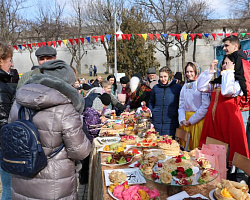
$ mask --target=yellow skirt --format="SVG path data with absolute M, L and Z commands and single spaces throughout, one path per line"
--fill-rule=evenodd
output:
M 204 118 L 197 123 L 193 125 L 187 126 L 181 126 L 180 128 L 190 133 L 190 137 L 189 148 L 187 149 L 192 150 L 198 147 L 200 139 L 203 126 L 204 120 Z M 186 110 L 185 115 L 186 120 L 190 120 L 188 119 L 196 112 L 191 112 L 187 111 Z M 181 140 L 180 143 L 184 148 L 185 146 L 185 141 Z

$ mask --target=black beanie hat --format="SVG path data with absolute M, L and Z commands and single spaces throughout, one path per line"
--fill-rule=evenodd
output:
M 140 73 L 138 72 L 133 75 L 134 78 L 134 76 L 139 78 L 141 82 L 142 78 L 142 77 Z
M 179 80 L 182 81 L 182 73 L 180 72 L 176 72 L 176 75 L 175 73 L 174 78 Z
M 82 84 L 82 89 L 84 90 L 88 90 L 92 88 L 91 86 L 85 83 Z
M 98 97 L 100 98 L 100 99 L 104 105 L 108 106 L 111 102 L 111 98 L 109 94 L 105 93 L 104 93 Z
M 120 83 L 123 84 L 127 84 L 129 82 L 129 78 L 126 76 L 120 78 Z

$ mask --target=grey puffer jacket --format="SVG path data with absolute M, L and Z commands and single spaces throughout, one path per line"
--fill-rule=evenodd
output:
M 11 110 L 9 120 L 11 122 L 17 119 L 18 111 L 20 104 L 35 110 L 41 110 L 34 116 L 33 121 L 39 131 L 41 142 L 46 155 L 47 155 L 59 146 L 64 141 L 65 147 L 56 156 L 51 159 L 48 159 L 48 165 L 33 178 L 26 178 L 14 175 L 12 177 L 12 186 L 11 191 L 12 199 L 18 200 L 35 199 L 51 200 L 56 199 L 70 200 L 77 199 L 77 176 L 75 168 L 75 160 L 81 160 L 88 156 L 91 150 L 91 146 L 90 143 L 82 129 L 82 120 L 79 113 L 82 110 L 76 102 L 80 101 L 72 99 L 73 96 L 77 97 L 75 88 L 55 77 L 52 80 L 50 76 L 42 74 L 32 76 L 27 85 L 25 85 L 18 90 L 16 95 L 16 99 Z M 49 87 L 41 84 L 45 82 L 51 86 Z M 76 103 L 73 107 L 73 101 Z

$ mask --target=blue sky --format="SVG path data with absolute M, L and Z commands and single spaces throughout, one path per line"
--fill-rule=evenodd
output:
M 29 12 L 22 12 L 22 14 L 30 19 L 31 19 L 37 16 L 36 14 L 37 10 L 37 6 L 35 6 L 40 4 L 44 6 L 53 6 L 53 4 L 52 2 L 56 1 L 60 4 L 62 5 L 66 1 L 66 5 L 65 10 L 67 14 L 68 15 L 69 15 L 70 9 L 71 0 L 32 0 L 27 0 L 25 6 L 29 7 Z M 217 19 L 223 19 L 228 18 L 229 14 L 228 12 L 229 8 L 229 5 L 226 0 L 207 0 L 207 3 L 210 4 L 211 7 L 214 11 L 212 18 Z M 82 0 L 83 2 L 85 1 L 83 0 Z

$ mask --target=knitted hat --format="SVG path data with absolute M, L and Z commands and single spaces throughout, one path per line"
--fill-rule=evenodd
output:
M 54 57 L 57 55 L 57 51 L 53 48 L 46 45 L 47 46 L 43 46 L 38 49 L 35 53 L 35 56 L 40 58 L 41 57 L 47 56 Z
M 109 94 L 105 93 L 103 93 L 103 94 L 99 96 L 99 97 L 104 105 L 108 106 L 111 102 L 111 98 Z
M 123 84 L 127 84 L 129 82 L 129 78 L 126 76 L 120 78 L 120 83 Z
M 148 68 L 147 73 L 148 74 L 156 74 L 156 72 L 155 68 Z
M 75 83 L 75 74 L 73 70 L 68 64 L 61 60 L 52 60 L 50 61 L 44 62 L 40 67 L 41 70 L 43 74 L 45 74 L 56 77 L 72 85 Z
M 174 76 L 175 79 L 182 81 L 182 73 L 180 72 L 176 72 L 176 74 Z

